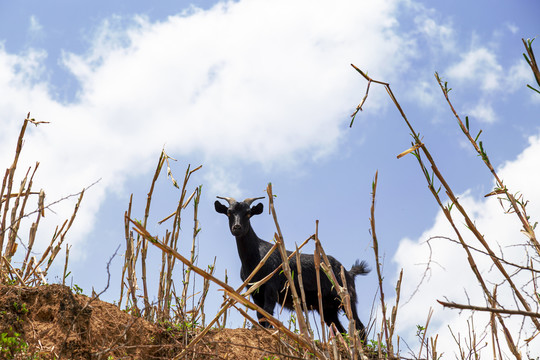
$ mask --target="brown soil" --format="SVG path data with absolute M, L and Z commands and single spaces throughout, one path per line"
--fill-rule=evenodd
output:
M 37 287 L 0 286 L 0 334 L 4 334 L 0 341 L 0 358 L 31 359 L 169 359 L 181 353 L 188 341 L 181 330 L 175 330 L 148 322 L 143 319 L 131 316 L 114 305 L 82 295 L 73 294 L 68 287 L 59 285 L 48 285 Z M 203 339 L 188 355 L 188 359 L 287 359 L 283 355 L 277 340 L 260 329 L 232 329 L 212 330 Z M 27 348 L 19 346 L 21 339 L 28 344 Z

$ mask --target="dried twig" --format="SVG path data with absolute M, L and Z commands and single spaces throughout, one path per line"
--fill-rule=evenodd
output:
M 514 310 L 498 308 L 477 306 L 463 304 L 459 304 L 454 302 L 448 302 L 437 300 L 437 302 L 446 307 L 467 310 L 479 311 L 488 312 L 495 314 L 501 314 L 520 315 L 529 317 L 540 318 L 540 313 L 528 311 L 520 310 Z

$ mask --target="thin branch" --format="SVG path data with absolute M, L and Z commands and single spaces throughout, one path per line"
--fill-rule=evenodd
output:
M 78 197 L 84 192 L 92 187 L 101 181 L 101 178 L 100 178 L 79 192 L 68 195 L 54 201 L 48 204 L 41 207 L 39 207 L 35 210 L 25 214 L 19 218 L 15 219 L 15 222 L 19 221 L 24 218 L 26 218 L 34 214 L 39 212 L 43 212 L 46 209 L 52 211 L 50 208 L 55 205 L 61 202 L 71 198 L 74 197 Z M 6 228 L 2 231 L 0 231 L 0 235 L 2 235 L 6 231 L 11 229 L 13 225 L 10 225 L 10 226 Z
M 497 314 L 521 315 L 529 317 L 540 318 L 540 313 L 533 312 L 529 311 L 517 310 L 512 310 L 496 308 L 488 307 L 475 306 L 471 305 L 460 304 L 453 302 L 447 302 L 438 300 L 436 301 L 445 307 L 461 309 L 466 310 L 489 312 Z

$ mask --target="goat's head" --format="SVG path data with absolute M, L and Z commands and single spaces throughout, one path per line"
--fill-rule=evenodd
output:
M 214 205 L 217 212 L 228 216 L 230 230 L 233 236 L 243 236 L 250 230 L 250 224 L 249 220 L 251 216 L 261 214 L 263 210 L 263 204 L 259 203 L 254 206 L 250 206 L 254 201 L 259 199 L 263 199 L 265 197 L 249 198 L 241 202 L 237 202 L 234 198 L 222 197 L 216 197 L 227 201 L 229 205 L 228 207 L 216 200 Z

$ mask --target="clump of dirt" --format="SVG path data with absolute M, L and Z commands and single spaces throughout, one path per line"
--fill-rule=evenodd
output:
M 117 306 L 100 300 L 73 293 L 68 287 L 60 285 L 45 285 L 37 287 L 0 286 L 0 336 L 0 358 L 30 359 L 169 359 L 181 353 L 187 343 L 184 332 L 161 325 L 154 324 L 120 310 Z M 273 355 L 280 355 L 281 350 L 277 340 L 262 330 L 250 329 L 213 329 L 188 353 L 190 359 L 258 359 Z

